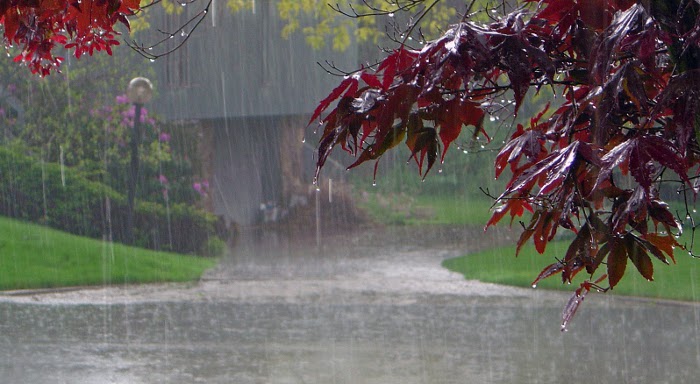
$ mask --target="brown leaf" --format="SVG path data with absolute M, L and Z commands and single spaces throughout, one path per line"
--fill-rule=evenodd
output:
M 613 288 L 621 279 L 625 272 L 627 261 L 627 249 L 623 241 L 618 238 L 610 240 L 610 252 L 607 259 L 607 271 L 610 287 Z
M 645 250 L 640 243 L 635 240 L 635 236 L 630 233 L 625 236 L 625 242 L 628 256 L 639 272 L 646 280 L 653 281 L 653 265 L 650 258 Z

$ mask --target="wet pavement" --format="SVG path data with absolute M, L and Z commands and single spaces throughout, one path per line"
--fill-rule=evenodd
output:
M 440 261 L 508 238 L 508 231 L 485 233 L 452 228 L 429 231 L 405 228 L 325 237 L 319 248 L 313 236 L 289 238 L 278 234 L 246 234 L 229 257 L 197 283 L 101 288 L 49 293 L 0 296 L 0 381 L 11 383 L 527 383 L 592 382 L 649 383 L 696 383 L 700 360 L 700 305 L 619 298 L 609 295 L 590 295 L 568 333 L 559 332 L 559 316 L 568 294 L 529 289 L 519 289 L 469 281 L 440 267 Z

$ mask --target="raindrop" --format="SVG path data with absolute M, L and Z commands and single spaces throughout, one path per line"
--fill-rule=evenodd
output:
M 155 60 L 156 59 L 152 58 L 149 60 L 151 63 L 155 62 Z
M 697 211 L 694 207 L 692 211 L 693 213 L 697 213 Z
M 188 35 L 186 31 L 183 29 L 180 34 L 182 37 L 186 37 Z
M 373 181 L 372 186 L 374 187 L 378 186 L 377 185 L 376 181 Z
M 532 284 L 532 286 L 530 287 L 534 288 L 532 289 L 537 288 L 537 284 Z
M 392 18 L 396 15 L 392 12 L 388 14 L 388 17 Z
M 65 171 L 64 154 L 63 147 L 59 145 L 59 154 L 60 170 L 62 186 L 64 187 L 66 186 L 65 179 Z
M 305 137 L 301 139 L 303 140 L 300 142 L 305 143 L 306 143 L 306 138 Z
M 495 116 L 491 116 L 490 115 L 489 120 L 492 122 L 496 121 L 496 117 Z
M 442 174 L 440 173 L 443 173 L 443 169 L 439 169 L 438 172 L 438 173 Z

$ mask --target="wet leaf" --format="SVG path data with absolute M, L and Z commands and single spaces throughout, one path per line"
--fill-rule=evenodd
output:
M 625 241 L 627 252 L 629 258 L 642 276 L 649 281 L 653 281 L 653 265 L 650 258 L 647 253 L 645 248 L 641 244 L 640 242 L 636 240 L 634 235 L 628 233 L 625 237 Z
M 578 309 L 583 302 L 586 296 L 590 290 L 590 286 L 588 282 L 581 283 L 581 285 L 570 298 L 562 312 L 561 330 L 566 331 L 569 324 L 575 315 Z
M 560 262 L 555 263 L 551 264 L 543 269 L 537 277 L 531 284 L 534 287 L 543 279 L 562 272 L 566 266 Z
M 607 268 L 608 280 L 611 288 L 613 288 L 622 278 L 625 272 L 628 257 L 626 245 L 624 241 L 618 238 L 610 239 L 610 251 L 607 260 Z
M 653 233 L 649 233 L 644 236 L 644 239 L 650 244 L 647 248 L 651 251 L 653 255 L 666 264 L 670 264 L 663 255 L 664 252 L 672 260 L 674 264 L 676 263 L 674 255 L 674 251 L 676 247 L 682 247 L 672 235 L 661 235 Z
M 309 121 L 306 125 L 309 125 L 316 121 L 317 118 L 329 107 L 331 103 L 337 99 L 344 93 L 349 96 L 354 96 L 354 89 L 356 89 L 358 82 L 357 77 L 352 76 L 343 80 L 327 97 L 322 100 L 316 108 Z

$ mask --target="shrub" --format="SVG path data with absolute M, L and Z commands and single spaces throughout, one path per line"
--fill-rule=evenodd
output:
M 96 238 L 109 238 L 116 241 L 124 240 L 127 206 L 126 198 L 104 184 L 84 178 L 75 169 L 38 161 L 24 154 L 18 149 L 0 148 L 0 214 L 32 222 L 39 223 L 74 234 Z M 134 229 L 136 245 L 152 249 L 161 249 L 184 253 L 198 253 L 203 251 L 208 240 L 216 235 L 217 217 L 185 204 L 175 204 L 168 208 L 154 202 L 137 201 L 134 216 Z

